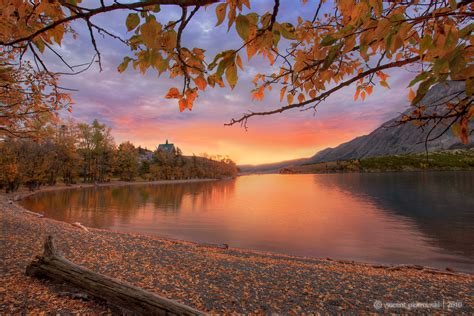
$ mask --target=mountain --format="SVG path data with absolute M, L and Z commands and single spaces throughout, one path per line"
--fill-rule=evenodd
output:
M 386 122 L 368 135 L 360 136 L 348 142 L 342 144 L 334 148 L 327 148 L 317 153 L 312 157 L 270 164 L 255 166 L 240 166 L 241 172 L 273 172 L 288 166 L 356 159 L 422 152 L 425 151 L 425 142 L 426 136 L 431 128 L 429 127 L 423 129 L 411 123 L 399 125 L 397 123 L 403 115 L 410 113 L 414 109 L 408 109 L 406 112 L 397 117 Z M 436 111 L 436 106 L 444 103 L 455 94 L 460 91 L 464 91 L 464 82 L 450 82 L 439 84 L 430 89 L 420 103 L 424 105 L 429 105 L 430 111 Z M 427 143 L 428 151 L 435 151 L 456 148 L 462 148 L 467 146 L 462 144 L 457 136 L 453 135 L 450 129 L 438 138 Z M 439 124 L 433 131 L 430 136 L 431 137 L 441 134 L 448 124 Z M 471 142 L 467 147 L 473 145 L 471 136 Z

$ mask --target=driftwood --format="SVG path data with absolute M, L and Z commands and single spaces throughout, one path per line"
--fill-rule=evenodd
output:
M 58 281 L 68 283 L 83 290 L 93 296 L 105 300 L 111 304 L 118 306 L 134 314 L 149 315 L 206 315 L 202 312 L 172 300 L 160 296 L 131 285 L 125 283 L 113 278 L 96 273 L 88 269 L 71 262 L 60 255 L 56 250 L 52 236 L 48 236 L 45 242 L 43 256 L 39 256 L 26 268 L 26 274 L 32 276 L 49 278 Z

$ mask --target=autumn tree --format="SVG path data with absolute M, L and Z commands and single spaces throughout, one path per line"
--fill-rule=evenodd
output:
M 116 167 L 116 172 L 119 176 L 121 180 L 129 181 L 133 181 L 138 174 L 139 168 L 139 160 L 138 151 L 132 143 L 128 142 L 124 142 L 119 145 L 117 152 Z
M 84 182 L 103 182 L 109 180 L 114 167 L 114 152 L 115 146 L 111 131 L 105 124 L 101 124 L 95 119 L 92 124 L 82 123 L 78 124 L 78 137 L 79 141 L 78 146 L 78 152 L 82 159 L 82 163 L 81 172 Z
M 469 123 L 473 116 L 472 97 L 474 86 L 472 0 L 393 1 L 373 0 L 301 1 L 306 12 L 312 10 L 311 18 L 298 17 L 296 21 L 287 21 L 280 9 L 280 0 L 267 0 L 269 12 L 254 12 L 253 5 L 258 1 L 246 0 L 164 0 L 134 1 L 125 3 L 101 1 L 97 7 L 81 5 L 81 1 L 20 1 L 2 0 L 0 44 L 3 48 L 3 52 L 15 65 L 3 64 L 4 73 L 10 76 L 20 68 L 22 58 L 27 54 L 37 63 L 36 73 L 49 75 L 50 80 L 57 78 L 44 61 L 43 54 L 47 50 L 55 53 L 73 73 L 78 71 L 55 48 L 62 43 L 65 34 L 74 32 L 70 22 L 83 21 L 88 30 L 100 67 L 101 55 L 97 45 L 98 34 L 110 37 L 130 47 L 130 53 L 117 68 L 122 73 L 130 66 L 144 73 L 150 68 L 174 78 L 182 78 L 182 86 L 170 88 L 165 97 L 177 100 L 180 111 L 191 110 L 199 93 L 209 88 L 228 86 L 234 88 L 241 72 L 245 71 L 244 54 L 250 59 L 258 55 L 268 62 L 268 71 L 255 75 L 252 97 L 260 101 L 274 88 L 278 89 L 283 104 L 273 110 L 250 112 L 230 121 L 227 125 L 240 124 L 245 126 L 251 117 L 278 114 L 292 109 L 311 110 L 339 90 L 351 86 L 357 99 L 365 100 L 378 86 L 389 89 L 390 81 L 387 71 L 394 68 L 409 68 L 411 79 L 406 92 L 414 107 L 413 112 L 402 119 L 405 123 L 413 120 L 422 125 L 436 126 L 446 122 L 448 129 L 451 125 L 463 141 L 467 143 Z M 215 13 L 216 27 L 234 28 L 241 39 L 241 45 L 209 57 L 205 47 L 186 47 L 182 35 L 198 11 L 211 4 Z M 453 94 L 441 109 L 420 102 L 431 87 L 449 80 L 463 81 L 463 88 Z M 93 17 L 120 10 L 129 11 L 124 23 L 128 32 L 125 37 L 95 23 Z M 173 5 L 181 10 L 181 16 L 176 22 L 159 13 L 162 5 Z M 57 87 L 57 82 L 51 82 L 50 86 Z
M 19 169 L 19 154 L 18 149 L 15 142 L 9 139 L 0 143 L 0 188 L 5 188 L 6 193 L 12 192 L 16 191 L 19 187 L 21 183 L 21 177 Z
M 49 138 L 54 145 L 52 149 L 54 155 L 54 159 L 51 163 L 50 171 L 54 172 L 55 177 L 59 177 L 67 185 L 75 183 L 78 172 L 78 166 L 81 165 L 81 159 L 77 151 L 77 139 L 78 131 L 77 124 L 72 121 L 67 122 L 60 122 L 52 126 Z M 56 178 L 54 180 L 56 183 Z

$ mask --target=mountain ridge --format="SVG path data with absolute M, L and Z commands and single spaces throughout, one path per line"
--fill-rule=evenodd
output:
M 314 155 L 310 157 L 268 164 L 249 166 L 250 165 L 239 166 L 243 173 L 260 172 L 274 172 L 280 169 L 294 165 L 298 165 L 366 158 L 386 156 L 421 152 L 425 151 L 425 140 L 430 128 L 421 129 L 413 124 L 409 123 L 403 124 L 398 124 L 402 116 L 411 112 L 414 108 L 409 108 L 405 112 L 390 120 L 384 123 L 369 134 L 359 136 L 349 141 L 332 148 L 326 148 L 318 152 Z M 459 82 L 449 81 L 437 85 L 430 89 L 423 99 L 419 102 L 422 104 L 436 104 L 441 103 L 456 92 L 464 90 L 464 82 Z M 466 146 L 462 144 L 458 137 L 449 130 L 433 141 L 427 142 L 427 150 L 432 151 L 445 150 L 447 149 L 469 147 L 473 145 L 472 141 Z M 439 125 L 434 128 L 432 135 L 438 135 L 446 128 L 445 125 Z

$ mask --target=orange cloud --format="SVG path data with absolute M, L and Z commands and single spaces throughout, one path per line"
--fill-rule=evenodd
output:
M 238 127 L 226 127 L 221 123 L 214 122 L 192 121 L 167 122 L 163 125 L 148 121 L 136 122 L 129 116 L 112 118 L 115 126 L 113 133 L 118 142 L 129 140 L 138 145 L 152 149 L 167 139 L 174 143 L 183 150 L 184 154 L 190 155 L 194 153 L 198 155 L 202 153 L 228 155 L 239 164 L 254 164 L 267 163 L 312 156 L 318 151 L 327 147 L 334 146 L 372 130 L 378 123 L 370 120 L 359 121 L 355 124 L 348 119 L 341 118 L 311 119 L 296 122 L 292 121 L 273 121 L 260 124 L 256 121 L 251 122 L 248 130 Z

